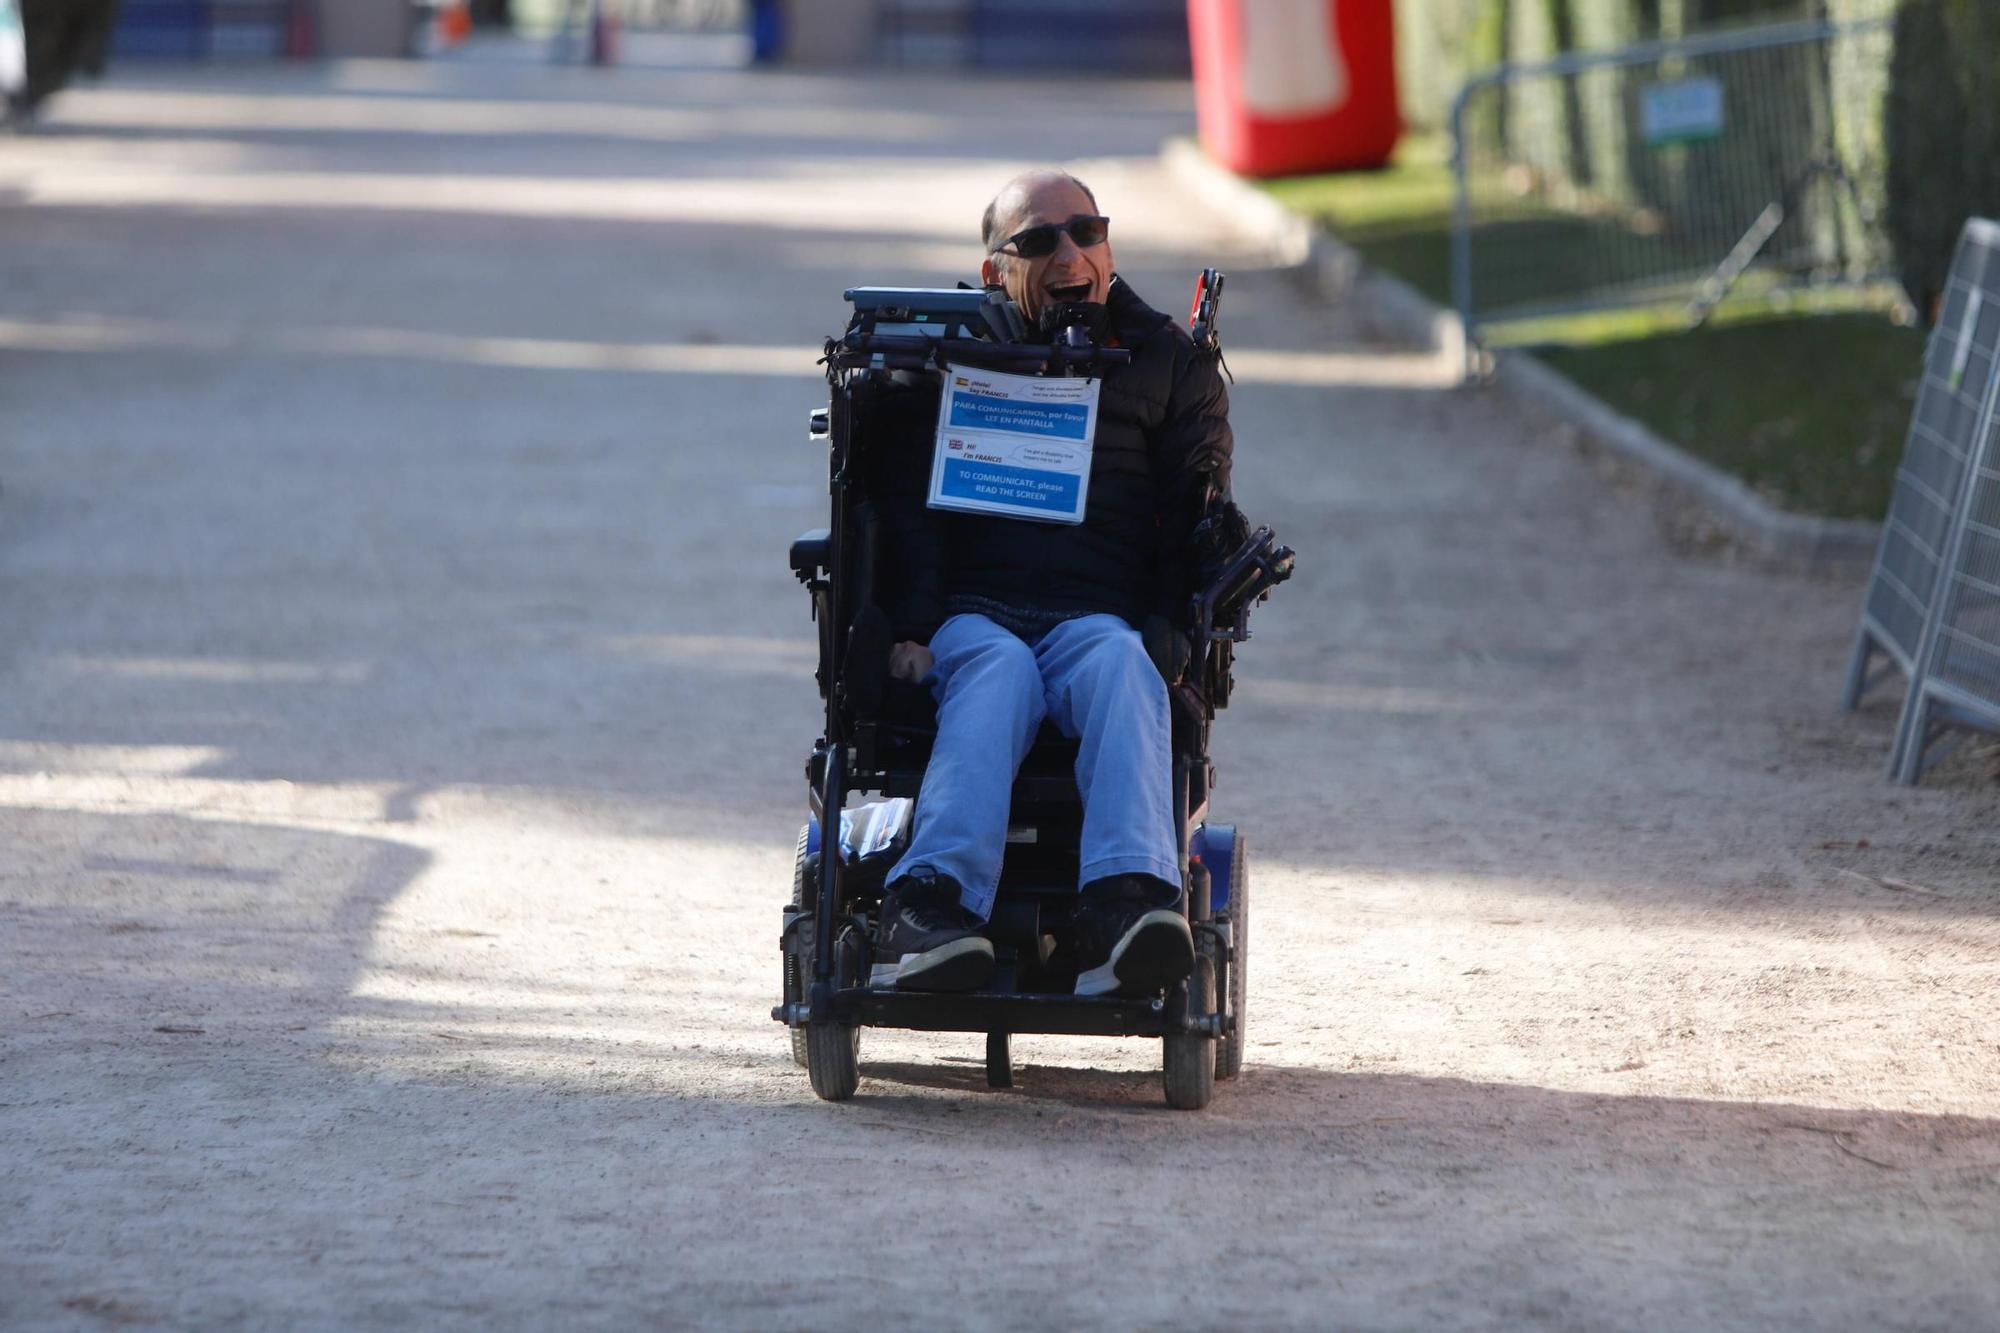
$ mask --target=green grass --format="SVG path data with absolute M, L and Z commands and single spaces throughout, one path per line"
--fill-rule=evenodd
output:
M 1782 507 L 1821 515 L 1878 520 L 1885 514 L 1920 375 L 1925 334 L 1897 326 L 1878 314 L 1805 314 L 1736 320 L 1690 332 L 1679 331 L 1541 352 L 1546 361 L 1615 408 L 1650 425 L 1656 432 L 1733 473 Z
M 1399 276 L 1436 301 L 1450 301 L 1448 239 L 1454 186 L 1443 140 L 1435 137 L 1406 136 L 1388 166 L 1378 170 L 1291 177 L 1263 183 L 1268 192 L 1293 210 L 1314 218 L 1357 249 L 1369 263 Z
M 1660 305 L 1561 315 L 1492 327 L 1491 342 L 1534 345 L 1545 360 L 1614 407 L 1735 475 L 1784 508 L 1821 515 L 1879 519 L 1886 509 L 1921 367 L 1925 335 L 1886 319 L 1887 298 L 1880 290 L 1826 289 L 1799 298 L 1749 278 L 1699 331 L 1685 327 L 1685 292 Z M 1441 302 L 1449 303 L 1449 235 L 1453 185 L 1440 139 L 1406 139 L 1389 166 L 1377 171 L 1298 177 L 1265 183 L 1270 194 L 1337 233 L 1369 262 Z M 1609 220 L 1525 210 L 1481 241 L 1482 307 L 1555 300 L 1587 290 L 1613 260 L 1685 262 L 1664 239 L 1637 237 Z
M 1435 136 L 1412 135 L 1404 137 L 1387 166 L 1377 170 L 1288 177 L 1264 182 L 1264 188 L 1292 209 L 1336 223 L 1345 239 L 1350 231 L 1379 226 L 1399 227 L 1416 220 L 1449 221 L 1453 197 L 1446 142 Z

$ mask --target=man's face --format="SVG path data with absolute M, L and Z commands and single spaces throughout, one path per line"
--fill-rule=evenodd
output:
M 987 255 L 981 274 L 987 284 L 1000 284 L 1032 323 L 1044 307 L 1060 301 L 1105 302 L 1114 266 L 1110 240 L 1083 249 L 1065 232 L 1061 232 L 1054 252 L 1034 259 L 1002 254 Z M 1011 217 L 999 221 L 1000 240 L 1042 223 L 1067 223 L 1072 217 L 1097 215 L 1097 209 L 1087 195 L 1070 181 L 1057 179 L 1037 184 L 1020 199 Z

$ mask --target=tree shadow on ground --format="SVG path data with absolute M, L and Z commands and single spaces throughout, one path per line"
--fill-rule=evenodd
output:
M 204 1035 L 208 1027 L 241 1033 L 323 1018 L 346 1004 L 367 960 L 382 915 L 432 863 L 428 851 L 400 842 L 272 822 L 255 823 L 163 812 L 124 813 L 0 806 L 0 839 L 10 848 L 8 873 L 0 882 L 0 937 L 7 943 L 9 992 L 25 1011 L 12 1035 L 30 1051 L 60 1046 L 76 1030 L 146 1047 L 176 1036 Z

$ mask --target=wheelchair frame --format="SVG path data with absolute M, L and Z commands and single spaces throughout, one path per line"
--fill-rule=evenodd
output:
M 808 860 L 809 829 L 801 841 L 795 900 L 784 913 L 785 996 L 772 1017 L 794 1029 L 794 1047 L 821 1098 L 843 1101 L 857 1086 L 860 1026 L 987 1033 L 988 1084 L 1008 1087 L 1012 1080 L 1008 1037 L 1016 1032 L 1162 1037 L 1168 1103 L 1191 1110 L 1207 1104 L 1213 1090 L 1217 1038 L 1236 1038 L 1220 1075 L 1228 1078 L 1241 1065 L 1242 942 L 1226 909 L 1232 894 L 1245 904 L 1244 865 L 1234 828 L 1202 826 L 1215 776 L 1207 751 L 1214 712 L 1228 703 L 1234 645 L 1248 638 L 1249 608 L 1290 575 L 1293 555 L 1264 527 L 1248 535 L 1191 602 L 1188 663 L 1178 682 L 1163 663 L 1173 701 L 1173 792 L 1186 912 L 1197 944 L 1195 973 L 1160 997 L 1091 997 L 1017 989 L 1022 979 L 1045 966 L 1039 901 L 1039 895 L 1003 881 L 994 930 L 1004 904 L 1034 938 L 1034 962 L 996 940 L 996 976 L 987 989 L 971 993 L 896 991 L 867 984 L 878 892 L 861 886 L 840 852 L 840 813 L 852 791 L 915 796 L 924 767 L 893 762 L 924 739 L 880 717 L 880 708 L 842 670 L 859 614 L 874 600 L 880 537 L 857 474 L 869 442 L 855 438 L 855 392 L 872 377 L 940 371 L 948 361 L 1020 374 L 1093 374 L 1127 359 L 1130 353 L 1093 344 L 1081 326 L 1071 323 L 1044 341 L 1029 333 L 1014 306 L 994 291 L 862 288 L 845 293 L 856 309 L 846 334 L 825 344 L 830 406 L 812 413 L 811 438 L 829 448 L 830 527 L 805 533 L 791 546 L 790 567 L 809 593 L 819 641 L 817 680 L 826 707 L 825 728 L 805 765 L 811 814 L 821 833 L 817 865 Z M 1016 781 L 1013 805 L 1076 806 L 1073 778 L 1028 772 L 1040 741 Z M 1197 288 L 1197 307 L 1209 331 L 1221 276 L 1210 270 Z M 1160 663 L 1163 649 L 1149 631 L 1148 646 Z M 1220 857 L 1219 876 L 1202 863 Z

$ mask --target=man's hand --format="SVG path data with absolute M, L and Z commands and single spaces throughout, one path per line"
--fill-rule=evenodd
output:
M 919 684 L 930 671 L 934 663 L 934 655 L 926 646 L 913 642 L 905 641 L 894 644 L 889 657 L 889 671 L 892 678 Z

